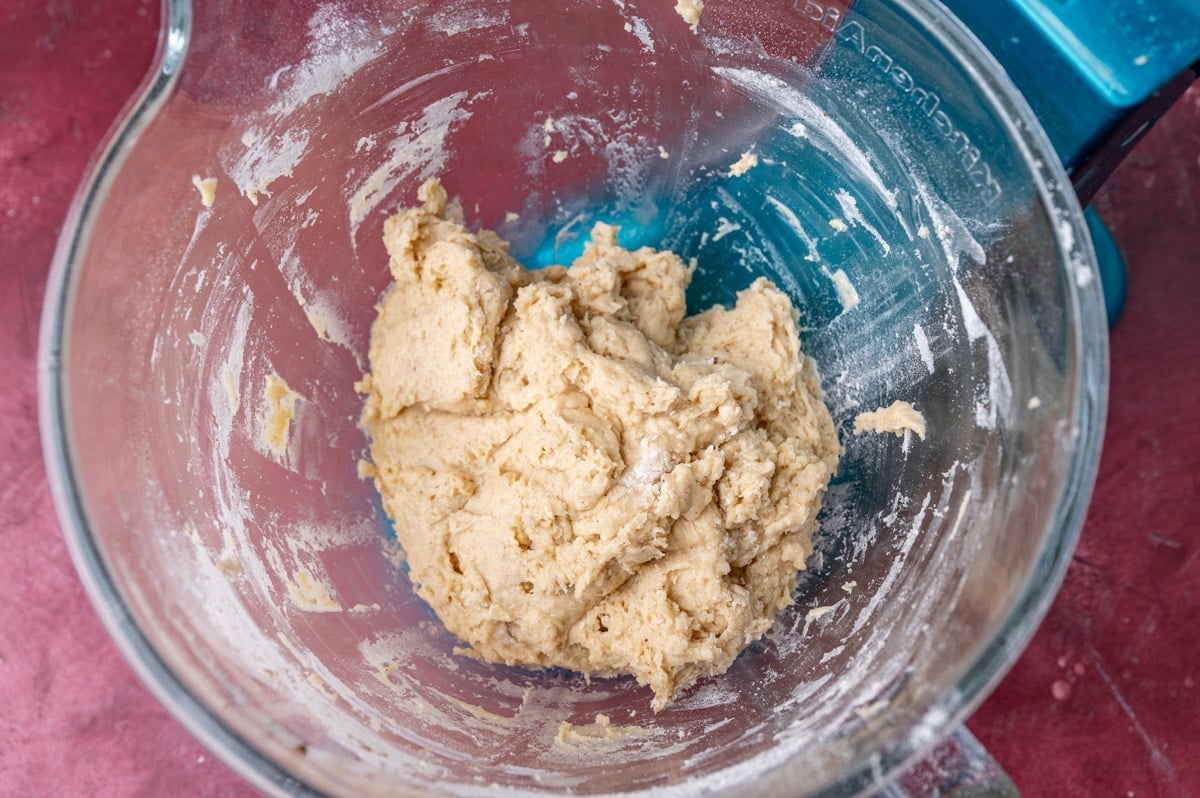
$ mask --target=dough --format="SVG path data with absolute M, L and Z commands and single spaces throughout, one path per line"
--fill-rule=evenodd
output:
M 202 204 L 204 208 L 210 208 L 214 205 L 216 190 L 219 181 L 215 178 L 202 178 L 197 174 L 192 176 L 192 184 L 196 188 L 200 195 Z
M 286 584 L 289 593 L 293 600 L 300 609 L 315 612 L 337 612 L 343 609 L 340 603 L 333 599 L 330 595 L 328 586 L 314 577 L 312 573 L 306 568 L 300 568 Z
M 751 169 L 757 166 L 759 162 L 757 155 L 751 151 L 747 151 L 741 155 L 739 159 L 730 167 L 728 174 L 732 177 L 738 177 L 743 175 Z
M 888 406 L 859 414 L 855 419 L 853 431 L 857 435 L 865 432 L 892 433 L 898 436 L 903 436 L 912 431 L 923 441 L 926 437 L 926 422 L 924 416 L 907 401 L 897 400 Z
M 524 269 L 508 255 L 507 244 L 491 231 L 469 232 L 436 179 L 418 192 L 423 204 L 387 220 L 384 235 L 394 281 L 379 306 L 370 344 L 370 371 L 356 386 L 367 395 L 361 421 L 370 436 L 376 481 L 419 592 L 445 625 L 485 661 L 540 667 L 564 667 L 588 674 L 630 674 L 653 689 L 656 712 L 696 677 L 724 672 L 740 651 L 767 631 L 776 612 L 790 603 L 796 577 L 808 557 L 820 502 L 841 453 L 833 422 L 821 398 L 814 366 L 800 351 L 795 311 L 787 297 L 761 278 L 739 294 L 733 309 L 718 307 L 685 319 L 685 290 L 692 272 L 675 254 L 643 248 L 631 253 L 616 245 L 617 228 L 597 223 L 583 255 L 569 268 Z
M 272 453 L 280 457 L 285 455 L 289 444 L 291 423 L 295 416 L 300 395 L 290 389 L 286 382 L 277 374 L 272 372 L 266 376 L 263 393 L 263 408 L 260 417 L 260 439 Z
M 566 721 L 562 721 L 555 739 L 555 745 L 566 748 L 603 748 L 618 744 L 632 738 L 646 737 L 651 733 L 648 729 L 638 726 L 614 726 L 606 714 L 596 714 L 594 723 L 585 725 L 576 725 Z
M 704 6 L 703 0 L 678 0 L 674 8 L 675 12 L 690 26 L 693 32 L 697 32 L 701 16 Z

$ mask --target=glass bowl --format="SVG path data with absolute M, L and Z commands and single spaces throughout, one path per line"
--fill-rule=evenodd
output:
M 75 205 L 50 279 L 41 351 L 42 423 L 49 473 L 66 536 L 82 578 L 112 634 L 141 677 L 189 730 L 257 786 L 273 794 L 375 795 L 573 793 L 851 795 L 878 788 L 953 730 L 1020 653 L 1059 583 L 1080 526 L 1098 463 L 1107 383 L 1105 315 L 1090 242 L 1070 185 L 1028 107 L 981 46 L 935 2 L 708 2 L 695 31 L 665 2 L 565 3 L 513 2 L 171 2 L 154 74 L 107 144 Z M 528 266 L 572 259 L 593 220 L 620 224 L 622 244 L 663 246 L 699 263 L 689 309 L 725 302 L 758 275 L 769 275 L 798 305 L 805 351 L 814 358 L 846 451 L 793 605 L 723 676 L 703 680 L 656 715 L 634 681 L 492 666 L 453 653 L 457 644 L 416 596 L 389 546 L 389 529 L 371 484 L 356 471 L 366 449 L 354 384 L 363 371 L 373 309 L 388 281 L 381 222 L 433 175 L 462 200 L 468 225 L 495 228 Z M 929 422 L 926 440 L 850 433 L 855 415 L 897 400 L 911 401 Z M 268 376 L 277 374 L 298 396 L 285 451 L 264 442 Z M 589 740 L 602 714 L 619 733 Z M 747 152 L 759 165 L 738 176 L 730 168 Z M 196 186 L 216 178 L 211 207 Z

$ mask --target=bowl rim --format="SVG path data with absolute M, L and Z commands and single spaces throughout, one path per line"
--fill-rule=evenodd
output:
M 879 789 L 899 776 L 956 730 L 1012 667 L 1046 614 L 1062 582 L 1081 530 L 1099 467 L 1108 393 L 1108 333 L 1094 250 L 1082 210 L 1046 133 L 995 57 L 937 0 L 886 0 L 916 22 L 957 60 L 998 114 L 996 119 L 1037 178 L 1036 191 L 1056 217 L 1055 234 L 1061 269 L 1069 266 L 1084 279 L 1065 279 L 1072 327 L 1070 358 L 1075 363 L 1071 452 L 1045 545 L 1027 581 L 994 636 L 981 647 L 955 689 L 946 692 L 898 735 L 898 745 L 855 761 L 837 782 L 820 788 L 814 795 L 843 796 Z M 321 796 L 326 794 L 297 778 L 222 720 L 218 712 L 198 699 L 153 647 L 112 578 L 102 551 L 90 533 L 84 501 L 73 468 L 62 359 L 68 314 L 83 256 L 94 232 L 95 219 L 120 168 L 145 129 L 171 95 L 183 66 L 193 34 L 193 0 L 161 0 L 162 22 L 157 50 L 145 80 L 115 121 L 96 153 L 68 211 L 51 265 L 42 311 L 38 357 L 38 413 L 44 460 L 52 497 L 71 559 L 97 614 L 127 662 L 150 692 L 195 739 L 256 788 L 275 796 Z M 774 784 L 796 784 L 786 762 L 772 765 Z
M 195 696 L 156 651 L 114 583 L 99 546 L 90 533 L 84 503 L 73 468 L 61 366 L 67 315 L 82 257 L 91 238 L 98 208 L 102 205 L 116 175 L 141 134 L 170 95 L 178 80 L 191 40 L 193 25 L 192 0 L 160 0 L 161 20 L 158 42 L 148 73 L 103 138 L 69 207 L 50 267 L 41 317 L 37 362 L 39 430 L 49 486 L 68 552 L 89 598 L 114 643 L 141 682 L 170 714 L 201 744 L 257 789 L 274 796 L 324 796 L 295 778 L 220 720 L 217 714 Z

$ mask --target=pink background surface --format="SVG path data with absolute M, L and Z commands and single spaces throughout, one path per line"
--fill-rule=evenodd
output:
M 1027 652 L 968 724 L 1029 796 L 1200 796 L 1200 635 L 1196 627 L 1200 590 L 1200 322 L 1200 87 L 1194 87 L 1121 168 L 1096 203 L 1131 263 L 1129 303 L 1113 334 L 1111 406 L 1100 475 L 1084 531 L 1064 588 Z M 0 0 L 0 555 L 4 578 L 0 610 L 0 796 L 252 796 L 254 791 L 188 736 L 139 683 L 103 630 L 73 571 L 46 486 L 37 425 L 36 353 L 39 318 L 48 269 L 68 205 L 96 147 L 149 66 L 157 36 L 158 4 L 144 0 L 32 3 Z

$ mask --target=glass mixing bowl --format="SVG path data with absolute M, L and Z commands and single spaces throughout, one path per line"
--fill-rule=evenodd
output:
M 876 788 L 951 732 L 1020 652 L 1060 580 L 1084 513 L 1097 465 L 1107 383 L 1105 313 L 1083 217 L 1055 155 L 1021 97 L 965 29 L 929 0 L 708 2 L 696 31 L 664 0 L 593 2 L 200 2 L 173 0 L 155 72 L 108 145 L 77 202 L 50 281 L 42 346 L 43 430 L 51 481 L 75 562 L 106 623 L 135 669 L 188 729 L 268 793 L 351 795 L 577 793 L 848 795 Z M 363 371 L 373 308 L 388 281 L 381 222 L 435 174 L 462 200 L 468 225 L 496 228 L 529 266 L 572 259 L 595 219 L 622 224 L 621 243 L 666 246 L 700 264 L 688 298 L 692 311 L 727 300 L 758 275 L 768 275 L 797 302 L 805 349 L 816 361 L 846 450 L 794 606 L 722 676 L 701 681 L 656 716 L 634 681 L 491 666 L 461 656 L 389 553 L 387 519 L 356 465 L 367 450 L 353 384 Z M 927 417 L 927 439 L 850 434 L 855 415 L 902 398 Z M 297 394 L 285 451 L 267 445 L 264 390 L 275 373 Z M 749 151 L 759 164 L 738 177 L 730 167 Z M 602 713 L 618 733 L 589 740 Z M 217 179 L 210 208 L 193 182 Z

